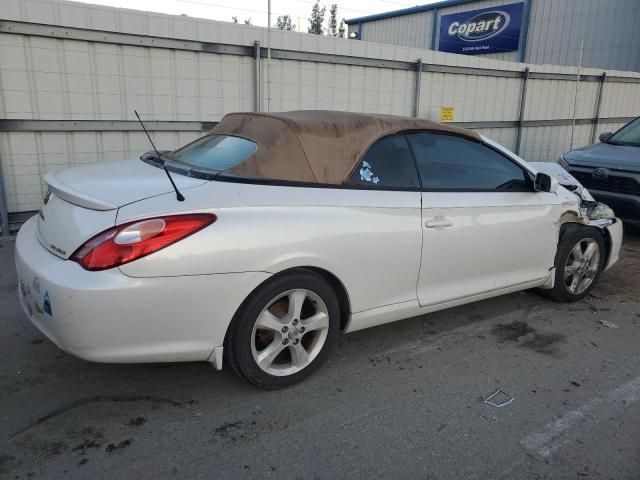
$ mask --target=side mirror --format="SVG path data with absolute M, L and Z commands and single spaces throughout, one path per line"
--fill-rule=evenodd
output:
M 534 191 L 544 192 L 555 193 L 558 187 L 558 182 L 556 178 L 544 173 L 538 172 L 536 175 L 534 183 Z
M 600 134 L 599 137 L 600 142 L 605 143 L 613 136 L 613 133 L 611 132 L 604 132 Z

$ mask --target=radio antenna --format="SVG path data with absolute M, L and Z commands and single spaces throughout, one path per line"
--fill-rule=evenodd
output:
M 151 138 L 148 132 L 137 111 L 135 109 L 134 112 L 153 148 L 156 154 L 158 159 L 162 164 L 163 170 L 164 170 L 176 193 L 176 199 L 181 202 L 185 200 L 185 197 L 181 194 L 176 185 L 170 173 L 166 167 L 165 163 L 156 147 Z

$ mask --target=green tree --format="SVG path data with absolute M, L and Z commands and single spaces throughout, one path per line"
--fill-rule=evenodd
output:
M 244 20 L 244 24 L 247 25 L 252 25 L 251 21 L 251 17 L 249 18 Z
M 238 17 L 236 16 L 232 16 L 232 19 L 233 23 L 237 24 L 238 22 Z
M 338 36 L 338 27 L 337 20 L 338 4 L 332 4 L 330 8 L 330 13 L 328 25 L 328 34 L 332 36 Z
M 340 23 L 338 31 L 338 37 L 343 38 L 345 37 L 346 33 L 346 29 L 345 25 L 344 18 L 343 18 Z
M 323 24 L 326 11 L 326 7 L 320 8 L 318 0 L 314 4 L 312 8 L 311 16 L 309 19 L 310 27 L 309 25 L 308 33 L 320 35 L 324 34 Z
M 291 16 L 287 14 L 288 15 L 279 16 L 277 17 L 276 28 L 280 30 L 284 30 L 291 31 L 295 30 L 296 25 L 292 23 L 292 21 Z

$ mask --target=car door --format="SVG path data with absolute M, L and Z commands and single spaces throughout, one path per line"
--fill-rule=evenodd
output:
M 344 256 L 340 261 L 341 266 L 355 279 L 348 284 L 354 312 L 404 302 L 415 302 L 422 244 L 421 219 L 421 199 L 420 184 L 414 159 L 405 135 L 393 134 L 379 139 L 371 146 L 353 170 L 342 191 L 331 193 L 346 198 L 360 198 L 367 204 L 366 208 L 355 209 L 349 225 L 344 227 L 349 231 L 358 232 L 354 238 L 343 234 Z
M 555 194 L 533 191 L 531 174 L 510 158 L 484 144 L 462 136 L 437 132 L 418 132 L 407 135 L 416 159 L 422 185 L 422 215 L 423 247 L 417 291 L 420 306 L 429 306 L 543 280 L 547 277 L 555 255 L 556 241 L 556 221 L 553 217 L 554 207 L 561 202 Z

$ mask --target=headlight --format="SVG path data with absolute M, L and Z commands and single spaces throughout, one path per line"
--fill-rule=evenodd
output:
M 586 212 L 587 217 L 592 220 L 612 219 L 615 218 L 615 213 L 610 207 L 605 204 L 597 202 L 587 207 Z
M 566 161 L 563 155 L 560 155 L 558 160 L 558 164 L 564 168 L 566 169 L 569 165 L 569 162 Z

